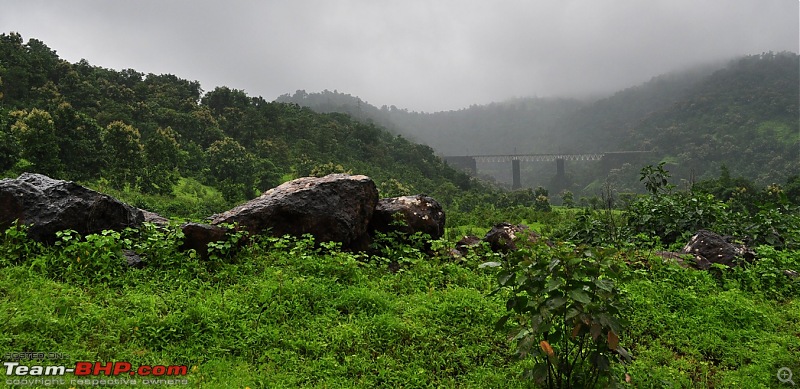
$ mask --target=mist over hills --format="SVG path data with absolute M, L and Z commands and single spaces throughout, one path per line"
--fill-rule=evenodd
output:
M 279 97 L 278 101 L 293 102 L 321 112 L 345 112 L 360 120 L 374 122 L 411 139 L 431 146 L 440 155 L 474 155 L 544 153 L 586 153 L 631 150 L 653 150 L 652 162 L 666 161 L 678 179 L 710 178 L 718 174 L 721 166 L 726 165 L 734 174 L 764 184 L 783 181 L 800 170 L 799 118 L 800 88 L 798 54 L 782 52 L 747 56 L 653 77 L 650 81 L 595 100 L 560 98 L 521 98 L 485 105 L 474 105 L 461 110 L 430 113 L 411 112 L 392 106 L 375 107 L 356 97 L 334 91 L 307 93 L 303 91 Z M 523 166 L 523 185 L 547 185 L 553 173 L 553 167 Z M 580 190 L 609 172 L 567 168 L 573 172 L 571 189 Z M 618 166 L 614 173 L 622 190 L 635 190 L 638 166 Z M 492 174 L 499 181 L 509 181 L 508 167 L 486 167 L 478 169 Z
M 437 156 L 550 153 L 588 153 L 642 150 L 652 151 L 646 158 L 622 159 L 609 163 L 566 161 L 565 174 L 557 178 L 555 163 L 521 163 L 522 187 L 543 186 L 555 194 L 567 188 L 577 195 L 595 195 L 606 181 L 620 192 L 642 191 L 638 173 L 644 165 L 666 162 L 676 181 L 716 178 L 724 164 L 732 174 L 762 185 L 784 182 L 800 170 L 799 56 L 793 52 L 766 53 L 654 77 L 650 81 L 599 99 L 553 98 L 522 98 L 450 111 L 423 114 L 391 106 L 375 107 L 357 97 L 335 91 L 283 95 L 273 102 L 222 86 L 205 93 L 199 83 L 168 74 L 144 74 L 131 69 L 119 71 L 90 65 L 86 60 L 72 64 L 59 58 L 56 52 L 34 38 L 25 43 L 19 34 L 0 34 L 0 168 L 9 176 L 22 171 L 34 171 L 62 178 L 89 181 L 102 179 L 119 188 L 129 187 L 156 194 L 169 194 L 176 185 L 190 179 L 219 189 L 229 203 L 245 199 L 293 177 L 337 171 L 371 174 L 388 193 L 427 192 L 450 200 L 476 183 L 445 164 Z M 478 166 L 479 176 L 510 187 L 511 163 L 483 163 Z

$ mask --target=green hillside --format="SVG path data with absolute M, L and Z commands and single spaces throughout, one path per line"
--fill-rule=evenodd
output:
M 8 177 L 28 171 L 89 183 L 107 190 L 131 191 L 144 203 L 147 195 L 173 197 L 178 195 L 215 196 L 209 190 L 220 192 L 225 200 L 210 201 L 220 208 L 255 196 L 260 192 L 295 177 L 345 171 L 372 176 L 385 196 L 425 192 L 447 201 L 456 192 L 470 189 L 473 184 L 466 175 L 449 168 L 435 155 L 430 147 L 412 143 L 375 125 L 359 122 L 344 114 L 319 114 L 295 104 L 273 102 L 222 86 L 205 93 L 199 83 L 168 74 L 145 74 L 129 69 L 119 71 L 90 65 L 86 60 L 70 64 L 42 42 L 31 38 L 26 44 L 20 34 L 0 34 L 0 77 L 2 96 L 0 101 L 0 168 Z
M 629 138 L 644 148 L 651 147 L 666 159 L 674 161 L 676 172 L 686 177 L 692 172 L 700 178 L 709 178 L 718 174 L 720 167 L 725 165 L 736 174 L 764 185 L 782 181 L 785 177 L 800 172 L 800 57 L 791 53 L 768 54 L 744 57 L 706 78 L 693 88 L 690 95 L 666 109 L 643 118 L 629 133 Z

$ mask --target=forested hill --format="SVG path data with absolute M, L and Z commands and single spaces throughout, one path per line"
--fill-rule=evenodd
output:
M 189 180 L 219 189 L 229 203 L 244 200 L 291 178 L 313 174 L 347 171 L 372 176 L 384 196 L 423 192 L 442 196 L 473 185 L 467 176 L 448 167 L 437 158 L 430 147 L 412 143 L 375 125 L 362 123 L 342 114 L 319 114 L 297 105 L 273 102 L 225 87 L 218 87 L 204 94 L 199 83 L 170 75 L 144 74 L 130 69 L 119 71 L 92 66 L 86 60 L 70 64 L 42 42 L 34 39 L 25 42 L 19 34 L 0 34 L 0 170 L 8 177 L 24 171 L 38 172 L 58 178 L 99 183 L 110 187 L 127 188 L 146 193 L 170 195 L 178 183 Z
M 521 98 L 487 105 L 474 105 L 465 109 L 432 113 L 413 112 L 391 105 L 378 108 L 354 96 L 336 91 L 324 91 L 313 94 L 300 89 L 293 95 L 281 95 L 277 101 L 294 103 L 311 108 L 318 112 L 342 112 L 364 121 L 377 123 L 414 141 L 430 145 L 440 155 L 512 154 L 516 148 L 521 153 L 528 152 L 545 153 L 553 149 L 552 140 L 548 137 L 553 131 L 558 120 L 586 105 L 586 101 L 570 99 Z
M 552 98 L 519 98 L 483 105 L 474 105 L 460 110 L 431 113 L 413 112 L 393 106 L 377 108 L 357 97 L 335 91 L 312 93 L 300 90 L 293 95 L 281 95 L 277 101 L 290 102 L 309 107 L 319 112 L 344 112 L 361 119 L 380 123 L 389 129 L 431 146 L 441 155 L 488 154 L 524 153 L 537 153 L 615 151 L 617 146 L 603 140 L 601 150 L 597 150 L 597 138 L 621 128 L 628 128 L 648 114 L 668 107 L 686 96 L 694 85 L 723 65 L 710 64 L 689 70 L 658 76 L 646 83 L 620 91 L 609 97 L 600 99 Z
M 710 178 L 719 174 L 721 165 L 726 165 L 736 174 L 763 184 L 783 181 L 800 170 L 798 153 L 800 85 L 798 81 L 798 55 L 793 53 L 766 53 L 658 76 L 643 84 L 620 91 L 608 97 L 593 101 L 566 99 L 524 98 L 454 111 L 431 113 L 418 113 L 392 107 L 376 108 L 352 96 L 336 92 L 308 93 L 301 91 L 292 96 L 284 95 L 279 100 L 290 101 L 324 111 L 348 112 L 359 118 L 383 123 L 390 129 L 431 146 L 442 155 L 514 153 L 574 153 L 631 150 L 654 150 L 656 159 L 669 162 L 673 171 L 682 178 Z
M 623 91 L 582 109 L 561 123 L 562 138 L 566 148 L 571 145 L 577 149 L 596 151 L 626 149 L 653 150 L 658 158 L 671 164 L 673 173 L 682 178 L 710 178 L 718 174 L 723 164 L 738 175 L 764 185 L 779 182 L 800 171 L 800 87 L 800 57 L 793 53 L 768 53 L 744 57 L 731 61 L 724 67 L 708 74 L 696 73 L 696 77 L 681 76 L 659 77 L 644 85 Z
M 691 170 L 707 179 L 709 171 L 716 175 L 722 165 L 726 165 L 730 171 L 763 185 L 784 181 L 786 177 L 800 174 L 800 57 L 792 53 L 768 54 L 740 58 L 726 68 L 716 72 L 694 87 L 688 96 L 667 109 L 648 115 L 629 131 L 629 139 L 644 148 L 653 148 L 668 161 L 673 162 L 687 175 Z

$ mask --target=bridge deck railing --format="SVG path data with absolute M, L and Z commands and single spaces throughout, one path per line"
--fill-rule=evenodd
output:
M 472 158 L 478 162 L 507 162 L 516 160 L 526 162 L 544 162 L 560 160 L 573 161 L 595 161 L 600 160 L 607 155 L 637 154 L 644 153 L 650 153 L 650 151 L 623 151 L 621 152 L 609 152 L 595 153 L 573 154 L 566 154 L 562 153 L 556 154 L 524 154 L 502 155 L 479 155 L 451 157 L 445 157 L 445 159 L 450 158 Z

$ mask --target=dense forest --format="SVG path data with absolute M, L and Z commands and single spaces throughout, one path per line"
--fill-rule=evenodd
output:
M 793 172 L 800 171 L 800 130 L 798 104 L 800 100 L 799 55 L 784 52 L 753 55 L 653 77 L 650 81 L 595 100 L 583 99 L 522 98 L 454 111 L 431 113 L 410 112 L 396 107 L 374 107 L 356 97 L 337 92 L 309 93 L 302 91 L 280 97 L 279 101 L 293 102 L 323 112 L 345 112 L 366 121 L 373 121 L 412 139 L 429 145 L 440 155 L 480 155 L 526 153 L 581 153 L 638 150 L 654 151 L 650 163 L 667 162 L 677 179 L 693 180 L 714 178 L 723 165 L 738 175 L 763 185 L 782 181 Z M 568 166 L 573 192 L 593 195 L 593 189 L 607 177 L 623 192 L 637 190 L 637 164 L 617 166 L 613 172 L 598 170 L 596 166 L 584 163 Z M 549 184 L 556 169 L 540 164 L 523 165 L 523 184 L 530 187 Z M 487 164 L 478 168 L 503 182 L 510 181 L 510 167 Z
M 248 95 L 243 91 L 219 86 L 205 93 L 198 82 L 185 80 L 170 74 L 145 74 L 129 69 L 119 71 L 93 66 L 84 60 L 73 64 L 59 58 L 56 52 L 34 38 L 25 43 L 19 34 L 0 34 L 0 77 L 2 96 L 0 103 L 0 168 L 9 177 L 28 170 L 58 178 L 76 180 L 115 190 L 127 189 L 145 194 L 171 196 L 176 186 L 189 193 L 206 193 L 209 187 L 220 191 L 225 200 L 205 199 L 219 208 L 250 198 L 291 178 L 335 172 L 351 172 L 370 176 L 377 182 L 384 196 L 428 192 L 446 201 L 456 192 L 468 190 L 474 184 L 465 174 L 449 168 L 426 146 L 412 143 L 375 125 L 359 122 L 344 114 L 319 114 L 295 104 L 272 102 Z

